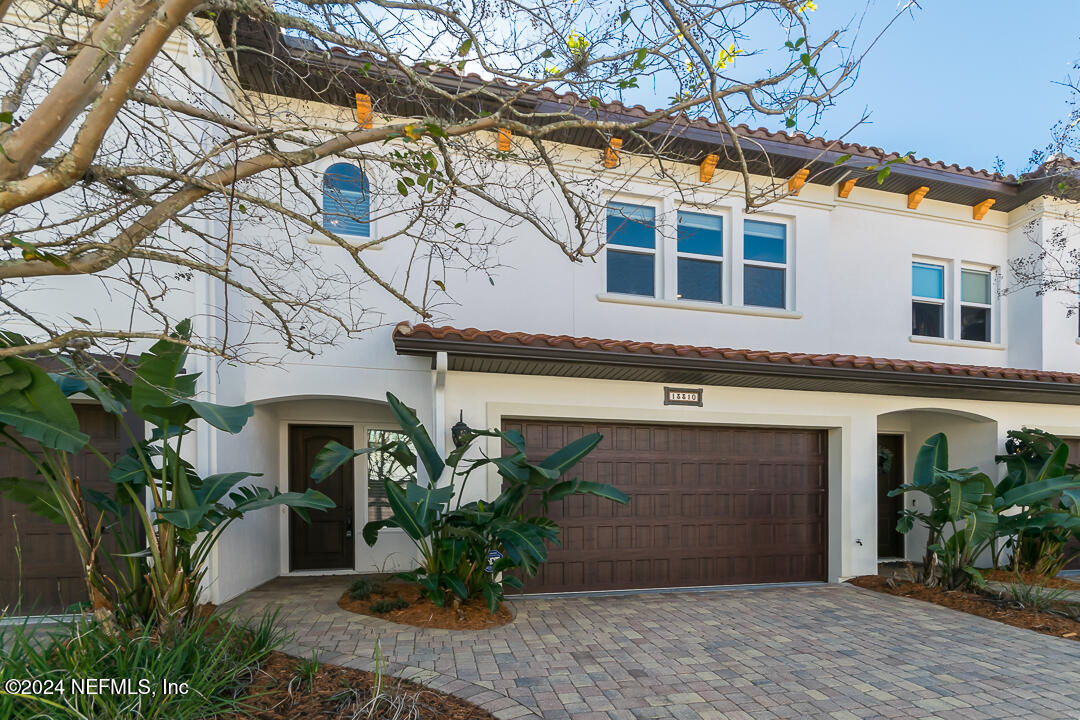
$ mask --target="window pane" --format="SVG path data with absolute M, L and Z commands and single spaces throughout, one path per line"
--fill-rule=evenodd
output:
M 654 296 L 654 256 L 650 254 L 623 252 L 609 249 L 607 253 L 607 291 L 611 292 L 650 296 Z
M 609 243 L 619 245 L 644 248 L 655 248 L 655 209 L 650 207 L 611 202 L 608 206 L 607 221 L 607 239 Z
M 990 304 L 990 273 L 986 272 L 970 270 L 961 270 L 961 297 L 963 302 L 986 304 Z
M 716 302 L 722 302 L 721 288 L 722 284 L 721 273 L 722 263 L 684 258 L 679 258 L 677 265 L 678 271 L 678 291 L 680 299 L 698 300 Z
M 944 299 L 944 266 L 921 263 L 912 263 L 912 296 L 940 299 Z
M 944 337 L 943 327 L 944 311 L 943 305 L 930 303 L 912 302 L 912 336 Z
M 389 452 L 374 452 L 367 455 L 368 470 L 367 474 L 368 500 L 368 521 L 374 521 L 389 518 L 392 514 L 388 502 L 384 480 L 389 478 L 402 485 L 408 478 L 408 473 L 393 457 Z M 378 447 L 393 441 L 408 442 L 406 435 L 400 432 L 387 430 L 368 430 L 368 447 Z
M 707 255 L 722 257 L 723 253 L 723 247 L 722 216 L 683 212 L 679 211 L 678 216 L 678 232 L 677 239 L 679 252 Z
M 749 305 L 781 308 L 785 307 L 785 273 L 783 269 L 752 266 L 744 266 L 744 304 Z
M 986 308 L 967 306 L 961 306 L 961 338 L 965 340 L 987 342 L 991 341 L 990 332 L 991 328 L 990 317 L 990 309 Z
M 786 263 L 786 227 L 780 224 L 746 220 L 744 224 L 744 259 L 766 262 Z
M 368 237 L 370 234 L 370 217 L 369 190 L 366 176 L 358 166 L 348 163 L 337 163 L 328 168 L 323 177 L 322 220 L 323 227 L 338 234 Z

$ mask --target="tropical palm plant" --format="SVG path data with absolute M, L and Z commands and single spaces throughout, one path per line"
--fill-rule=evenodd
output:
M 1055 435 L 1038 429 L 1008 430 L 1008 446 L 1013 452 L 997 456 L 995 460 L 1006 465 L 1007 474 L 998 487 L 1015 491 L 1016 503 L 1024 503 L 1022 510 L 1015 515 L 1003 518 L 1004 529 L 1009 535 L 1003 544 L 1013 551 L 1012 562 L 1014 570 L 1053 577 L 1080 553 L 1066 553 L 1065 548 L 1072 537 L 1080 536 L 1080 486 L 1065 487 L 1059 494 L 1032 499 L 1018 498 L 1022 492 L 1048 485 L 1059 486 L 1055 478 L 1080 476 L 1080 466 L 1069 462 L 1069 446 Z
M 39 477 L 3 479 L 0 491 L 48 518 L 67 522 L 79 550 L 92 603 L 99 616 L 111 615 L 117 595 L 136 618 L 163 626 L 187 619 L 195 609 L 210 553 L 229 525 L 249 512 L 271 506 L 287 506 L 307 520 L 306 510 L 333 508 L 333 502 L 319 491 L 281 492 L 256 485 L 239 485 L 259 473 L 236 472 L 200 477 L 195 467 L 183 458 L 182 445 L 197 419 L 231 435 L 240 432 L 253 412 L 252 405 L 223 406 L 194 399 L 198 374 L 184 372 L 191 323 L 181 322 L 169 340 L 160 340 L 138 357 L 130 384 L 111 373 L 92 373 L 69 361 L 65 372 L 51 377 L 30 361 L 12 357 L 0 361 L 0 436 L 34 463 Z M 77 418 L 67 396 L 84 392 L 98 399 L 104 410 L 122 416 L 130 411 L 153 429 L 148 439 L 123 423 L 133 446 L 113 464 L 91 446 L 88 436 L 79 430 Z M 112 495 L 83 490 L 70 465 L 70 456 L 84 449 L 96 454 L 107 467 L 116 492 Z M 132 550 L 113 560 L 127 569 L 107 581 L 100 562 L 103 527 L 107 516 Z M 102 512 L 97 522 L 91 523 L 85 507 L 89 501 Z M 8 334 L 6 341 L 22 342 L 21 338 Z
M 574 441 L 537 464 L 526 459 L 524 438 L 518 433 L 495 430 L 471 431 L 461 446 L 442 459 L 414 411 L 387 392 L 388 403 L 409 442 L 399 439 L 383 445 L 355 450 L 331 441 L 317 455 L 312 477 L 320 481 L 357 455 L 388 452 L 404 471 L 382 478 L 393 516 L 365 524 L 362 534 L 366 542 L 373 546 L 380 531 L 388 527 L 402 528 L 419 550 L 420 567 L 401 577 L 419 584 L 434 603 L 443 607 L 448 601 L 456 606 L 475 597 L 483 597 L 494 614 L 508 587 L 521 589 L 522 581 L 510 571 L 517 570 L 527 576 L 534 575 L 547 557 L 547 543 L 558 543 L 559 527 L 547 517 L 547 506 L 570 495 L 589 494 L 626 504 L 628 497 L 611 485 L 574 479 L 563 479 L 563 475 L 597 446 L 603 437 L 595 432 Z M 504 482 L 504 489 L 495 500 L 462 503 L 462 490 L 473 472 L 492 464 Z M 465 460 L 474 440 L 483 437 L 499 437 L 515 450 L 505 457 Z M 418 467 L 423 467 L 427 480 L 419 478 Z
M 996 568 L 1003 546 L 1019 547 L 1025 536 L 1072 526 L 1069 512 L 1055 509 L 1060 498 L 1074 496 L 1080 489 L 1080 477 L 1065 474 L 1067 448 L 1061 444 L 1035 469 L 1028 463 L 1017 463 L 1014 471 L 996 485 L 990 477 L 976 468 L 948 470 L 948 445 L 946 435 L 939 433 L 932 436 L 923 444 L 916 458 L 912 482 L 893 490 L 890 495 L 918 492 L 928 496 L 930 512 L 907 508 L 903 509 L 896 529 L 903 534 L 911 531 L 917 521 L 927 528 L 928 538 L 923 567 L 923 582 L 931 586 L 940 580 L 949 589 L 975 584 L 981 586 L 985 581 L 974 564 L 985 553 L 991 550 Z

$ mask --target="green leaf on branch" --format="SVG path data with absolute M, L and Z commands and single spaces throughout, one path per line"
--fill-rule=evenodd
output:
M 336 441 L 331 440 L 317 453 L 310 476 L 310 477 L 320 483 L 347 462 L 358 456 L 381 450 L 381 447 L 370 447 L 354 450 Z

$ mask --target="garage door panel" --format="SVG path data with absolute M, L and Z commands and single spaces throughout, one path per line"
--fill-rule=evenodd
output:
M 826 436 L 824 431 L 711 426 L 681 426 L 510 420 L 504 428 L 523 432 L 529 456 L 539 460 L 586 433 L 599 432 L 606 436 L 594 452 L 567 475 L 613 484 L 631 496 L 627 506 L 592 497 L 567 498 L 551 507 L 552 518 L 563 527 L 563 546 L 550 548 L 550 559 L 526 585 L 527 592 L 547 592 L 825 579 L 825 520 Z
M 0 495 L 0 607 L 13 611 L 18 603 L 21 613 L 42 613 L 57 612 L 86 599 L 80 560 L 66 524 L 53 523 L 30 511 L 23 505 Z M 131 443 L 120 419 L 95 405 L 77 404 L 75 408 L 81 430 L 91 436 L 93 446 L 112 463 L 125 452 Z M 72 472 L 79 477 L 83 488 L 111 494 L 114 486 L 108 478 L 106 466 L 93 454 L 84 451 L 71 459 Z M 8 448 L 0 448 L 0 476 L 37 477 L 33 465 L 20 454 Z M 118 549 L 115 540 L 106 535 L 105 544 L 110 551 Z M 137 427 L 135 418 L 127 418 L 132 427 Z M 96 511 L 90 509 L 91 520 L 96 520 Z

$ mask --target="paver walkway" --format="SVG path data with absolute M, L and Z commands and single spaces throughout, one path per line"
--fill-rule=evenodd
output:
M 295 635 L 294 653 L 308 656 L 317 648 L 323 661 L 371 669 L 376 636 L 394 672 L 469 699 L 500 717 L 590 720 L 650 718 L 960 718 L 1045 718 L 1075 720 L 1080 718 L 1080 642 L 1046 636 L 910 599 L 879 594 L 844 585 L 513 601 L 516 619 L 506 626 L 484 631 L 421 630 L 349 613 L 336 607 L 336 600 L 351 578 L 291 578 L 273 580 L 230 603 L 244 614 L 257 614 L 270 607 L 281 607 L 281 619 Z

